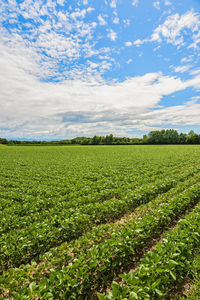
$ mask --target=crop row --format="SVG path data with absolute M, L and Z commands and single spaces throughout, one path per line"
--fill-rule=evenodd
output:
M 92 230 L 84 234 L 75 241 L 67 242 L 62 243 L 61 245 L 55 248 L 52 248 L 47 252 L 39 257 L 39 262 L 37 265 L 33 260 L 31 265 L 25 265 L 19 269 L 14 268 L 14 274 L 12 268 L 3 273 L 8 275 L 9 278 L 13 278 L 17 277 L 21 281 L 16 285 L 22 286 L 25 279 L 30 278 L 33 274 L 37 274 L 37 280 L 41 279 L 41 275 L 43 278 L 44 270 L 48 274 L 50 269 L 58 269 L 65 265 L 69 264 L 75 259 L 83 252 L 87 252 L 93 246 L 102 242 L 106 239 L 110 239 L 114 235 L 116 231 L 120 231 L 132 221 L 137 218 L 142 217 L 151 212 L 155 209 L 162 203 L 168 202 L 171 198 L 182 192 L 189 187 L 199 181 L 200 177 L 200 172 L 196 176 L 185 180 L 184 182 L 179 182 L 177 186 L 171 189 L 167 192 L 159 195 L 153 200 L 136 208 L 134 212 L 124 217 L 116 222 L 112 223 L 103 224 L 93 227 Z M 68 255 L 68 253 L 73 253 L 73 255 Z
M 162 231 L 167 228 L 170 222 L 181 215 L 187 208 L 195 204 L 200 199 L 200 184 L 196 184 L 178 196 L 171 199 L 166 203 L 161 203 L 159 207 L 142 218 L 137 219 L 124 226 L 122 230 L 113 231 L 110 237 L 92 246 L 88 249 L 87 245 L 87 241 L 82 240 L 82 244 L 78 244 L 77 249 L 74 247 L 70 257 L 69 248 L 65 256 L 65 261 L 62 262 L 63 266 L 61 270 L 51 269 L 47 271 L 45 264 L 41 270 L 45 273 L 47 277 L 37 274 L 37 268 L 31 270 L 32 277 L 26 275 L 26 279 L 29 279 L 29 288 L 24 287 L 19 291 L 13 294 L 17 300 L 21 296 L 30 296 L 30 285 L 34 291 L 32 295 L 47 299 L 51 290 L 53 299 L 77 299 L 80 295 L 84 299 L 93 293 L 101 287 L 105 288 L 115 275 L 121 271 L 121 268 L 127 267 L 131 261 L 137 260 L 137 257 L 141 255 L 142 250 L 152 238 L 159 236 Z M 15 269 L 10 274 L 11 278 L 7 277 L 5 281 L 9 282 L 13 277 L 17 278 L 19 274 Z M 73 259 L 66 267 L 67 261 L 67 256 Z M 22 273 L 22 277 L 25 276 L 27 270 L 26 267 Z M 38 282 L 40 276 L 40 282 Z
M 200 172 L 194 176 L 186 177 L 186 181 L 176 182 L 176 185 L 168 191 L 166 193 L 160 194 L 153 200 L 145 204 L 139 206 L 130 214 L 124 216 L 120 219 L 113 223 L 109 222 L 110 223 L 105 223 L 95 226 L 89 231 L 85 233 L 76 240 L 72 240 L 71 242 L 64 242 L 59 246 L 52 248 L 47 252 L 39 257 L 39 261 L 48 261 L 48 265 L 50 268 L 54 267 L 58 265 L 58 259 L 62 260 L 61 261 L 60 267 L 66 259 L 65 254 L 63 258 L 61 253 L 65 253 L 68 249 L 75 247 L 77 254 L 77 249 L 80 245 L 80 252 L 83 248 L 85 249 L 90 248 L 94 243 L 98 243 L 102 241 L 106 238 L 110 238 L 113 232 L 120 230 L 127 224 L 132 220 L 136 218 L 141 217 L 154 210 L 161 203 L 167 202 L 173 197 L 182 192 L 187 188 L 199 181 L 200 177 Z M 47 267 L 46 263 L 44 267 Z
M 82 149 L 76 148 L 76 151 L 69 149 L 59 148 L 59 152 L 56 152 L 56 163 L 54 149 L 36 149 L 32 150 L 23 148 L 15 149 L 16 153 L 7 150 L 5 160 L 1 159 L 0 174 L 1 193 L 0 198 L 0 222 L 7 224 L 7 229 L 23 227 L 38 220 L 41 214 L 42 218 L 48 217 L 49 211 L 56 214 L 64 208 L 75 207 L 88 203 L 101 202 L 108 199 L 117 198 L 122 198 L 126 192 L 133 190 L 139 186 L 155 181 L 157 177 L 164 178 L 171 173 L 177 173 L 184 168 L 191 168 L 194 164 L 194 157 L 190 156 L 185 159 L 186 154 L 177 156 L 170 156 L 159 154 L 162 160 L 155 159 L 150 150 L 145 153 L 145 160 L 140 152 L 135 155 L 135 150 L 127 147 L 123 152 L 127 156 L 122 157 L 119 150 L 105 151 L 97 151 L 93 147 L 88 152 L 87 148 Z M 17 218 L 18 222 L 13 221 Z
M 133 182 L 129 184 L 124 188 L 121 187 L 121 181 L 128 179 L 126 178 L 117 179 L 117 182 L 113 181 L 103 182 L 102 180 L 98 180 L 94 185 L 93 181 L 93 190 L 91 193 L 91 184 L 89 189 L 88 184 L 84 182 L 84 188 L 82 185 L 82 189 L 80 192 L 80 183 L 76 192 L 76 188 L 77 184 L 74 186 L 63 187 L 63 197 L 50 194 L 44 188 L 43 197 L 37 195 L 37 193 L 32 195 L 27 194 L 27 192 L 22 190 L 21 193 L 16 193 L 12 191 L 9 193 L 12 198 L 12 202 L 9 207 L 5 208 L 0 211 L 0 232 L 1 234 L 9 231 L 15 229 L 19 230 L 25 226 L 31 225 L 35 222 L 39 223 L 42 220 L 48 219 L 69 209 L 76 209 L 84 205 L 96 203 L 100 203 L 113 198 L 121 199 L 127 196 L 132 192 L 136 190 L 137 191 L 136 187 L 139 185 L 138 190 L 142 189 L 141 185 L 144 185 L 145 178 L 149 178 L 149 182 L 154 182 L 159 175 L 160 179 L 176 174 L 182 170 L 185 171 L 186 166 L 178 166 L 169 171 L 166 167 L 162 173 L 158 171 L 145 174 L 143 177 L 139 176 L 132 178 Z M 194 167 L 189 167 L 189 172 L 193 174 L 199 170 L 198 166 Z M 4 196 L 8 205 L 10 201 Z
M 0 265 L 4 267 L 18 266 L 29 261 L 33 258 L 39 256 L 39 254 L 48 251 L 50 248 L 60 244 L 65 241 L 69 241 L 81 235 L 90 229 L 94 224 L 105 223 L 115 219 L 123 215 L 124 213 L 133 211 L 137 206 L 150 201 L 158 195 L 167 191 L 174 186 L 176 186 L 178 181 L 182 181 L 191 174 L 187 172 L 178 176 L 170 178 L 166 180 L 159 180 L 153 184 L 144 186 L 137 192 L 132 192 L 123 199 L 113 199 L 98 203 L 82 206 L 77 210 L 72 209 L 64 210 L 61 212 L 41 221 L 40 223 L 36 222 L 27 226 L 20 230 L 12 230 L 7 233 L 2 234 L 0 244 L 1 248 L 0 255 Z
M 108 283 L 120 270 L 122 268 L 129 266 L 131 259 L 132 263 L 141 253 L 141 251 L 147 244 L 147 242 L 156 237 L 161 233 L 163 229 L 167 228 L 171 221 L 182 214 L 190 205 L 194 205 L 200 198 L 200 185 L 198 184 L 187 191 L 182 195 L 176 197 L 167 203 L 162 205 L 157 209 L 143 218 L 129 224 L 121 231 L 116 231 L 112 236 L 112 238 L 106 240 L 94 246 L 86 252 L 81 254 L 75 259 L 73 263 L 68 266 L 62 268 L 61 272 L 51 272 L 51 278 L 48 283 L 50 288 L 54 282 L 55 288 L 52 289 L 53 296 L 62 298 L 63 296 L 68 299 L 77 299 L 80 294 L 84 298 L 94 291 L 99 289 L 101 287 L 106 287 Z
M 77 198 L 77 202 L 87 201 L 87 197 L 101 201 L 103 199 L 114 196 L 110 192 L 116 189 L 118 193 L 120 186 L 124 190 L 137 187 L 143 183 L 147 183 L 155 181 L 156 176 L 164 174 L 172 169 L 172 165 L 166 157 L 161 164 L 159 160 L 149 162 L 135 158 L 131 150 L 130 158 L 126 156 L 124 161 L 113 155 L 113 151 L 109 152 L 104 155 L 104 151 L 97 151 L 98 156 L 94 157 L 95 152 L 91 148 L 88 154 L 82 148 L 80 153 L 77 149 L 70 154 L 69 148 L 63 151 L 59 147 L 59 152 L 56 152 L 57 159 L 55 163 L 55 154 L 53 150 L 46 149 L 44 154 L 42 148 L 29 152 L 32 149 L 26 149 L 26 151 L 21 148 L 22 150 L 19 149 L 16 154 L 24 156 L 19 156 L 15 160 L 15 155 L 11 156 L 11 162 L 8 158 L 8 152 L 5 160 L 1 160 L 2 164 L 0 168 L 1 197 L 0 210 L 14 206 L 15 210 L 15 216 L 18 212 L 22 216 L 21 209 L 25 204 L 24 212 L 28 214 L 32 211 L 37 212 L 37 210 L 48 209 L 57 204 L 52 200 L 70 202 Z M 187 161 L 181 157 L 181 159 L 173 159 L 173 168 L 192 165 L 190 162 L 191 158 Z M 41 156 L 46 153 L 47 157 Z M 27 154 L 32 155 L 27 157 Z
M 198 204 L 194 210 L 184 219 L 178 222 L 178 226 L 169 231 L 164 237 L 162 241 L 157 244 L 155 249 L 147 253 L 143 259 L 142 258 L 139 265 L 136 270 L 127 274 L 123 274 L 119 277 L 123 279 L 122 283 L 113 282 L 111 291 L 105 296 L 99 294 L 99 300 L 114 299 L 164 299 L 173 285 L 181 282 L 191 268 L 191 263 L 193 259 L 193 255 L 196 248 L 199 247 L 200 239 L 200 228 L 199 224 L 200 220 L 200 204 Z
M 187 274 L 183 281 L 183 285 L 182 283 L 181 288 L 177 289 L 177 294 L 178 294 L 176 298 L 180 300 L 184 300 L 186 298 L 189 300 L 199 300 L 200 298 L 200 249 L 198 248 L 196 252 L 194 254 L 193 261 L 192 261 L 190 269 Z M 173 289 L 172 292 L 174 293 Z

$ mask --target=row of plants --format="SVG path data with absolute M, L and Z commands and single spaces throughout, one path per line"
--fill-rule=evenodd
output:
M 43 183 L 39 186 L 39 190 L 32 188 L 27 189 L 26 185 L 21 184 L 20 191 L 10 190 L 8 189 L 5 193 L 0 196 L 2 200 L 0 206 L 1 206 L 0 217 L 0 233 L 8 232 L 10 230 L 15 229 L 19 230 L 24 227 L 40 221 L 60 213 L 60 211 L 67 210 L 70 208 L 77 208 L 83 205 L 100 202 L 114 198 L 120 199 L 126 197 L 126 194 L 136 189 L 142 185 L 153 182 L 158 178 L 165 178 L 172 174 L 176 174 L 189 167 L 188 162 L 186 164 L 174 166 L 172 170 L 166 167 L 161 170 L 157 167 L 151 171 L 144 169 L 146 173 L 141 176 L 141 172 L 127 176 L 127 174 L 122 174 L 114 177 L 114 181 L 109 175 L 106 180 L 103 175 L 96 174 L 91 182 L 89 182 L 90 174 L 87 173 L 87 177 L 85 181 L 76 176 L 72 182 L 62 184 L 61 187 L 62 191 L 58 190 L 55 193 L 55 188 L 51 191 L 52 184 L 57 186 L 57 182 L 50 180 L 51 185 L 49 187 Z M 191 168 L 191 172 L 195 172 L 196 168 Z M 12 185 L 12 180 L 9 180 L 9 185 Z M 15 185 L 15 178 L 13 178 L 14 183 Z M 125 182 L 124 186 L 121 184 Z
M 79 208 L 79 207 L 84 205 L 96 203 L 100 203 L 113 198 L 122 199 L 129 195 L 132 191 L 137 192 L 137 188 L 140 192 L 143 188 L 144 182 L 142 182 L 136 177 L 130 186 L 129 184 L 124 191 L 121 186 L 116 187 L 115 185 L 113 188 L 113 184 L 109 182 L 109 189 L 104 186 L 101 181 L 98 184 L 99 188 L 91 193 L 87 194 L 78 194 L 73 192 L 73 199 L 70 192 L 65 190 L 63 192 L 64 195 L 61 197 L 57 197 L 51 198 L 46 191 L 45 195 L 45 199 L 28 195 L 28 197 L 24 191 L 22 198 L 20 198 L 21 193 L 18 195 L 19 201 L 16 201 L 18 205 L 11 205 L 7 208 L 2 209 L 0 213 L 0 233 L 7 233 L 13 229 L 19 230 L 25 226 L 31 226 L 35 222 L 39 223 L 41 219 L 42 220 L 48 219 L 66 210 Z M 155 171 L 155 175 L 152 171 L 150 177 L 148 173 L 144 175 L 148 177 L 146 178 L 151 178 L 151 182 L 154 182 L 159 174 L 160 179 L 169 176 L 165 169 L 164 175 Z M 178 172 L 185 171 L 185 166 L 175 168 L 170 172 L 170 176 Z M 197 167 L 189 169 L 189 174 L 195 174 L 200 168 L 196 166 Z M 26 200 L 22 202 L 22 200 L 27 198 L 27 202 Z M 141 187 L 137 187 L 140 182 L 140 186 Z M 84 186 L 87 186 L 86 182 Z
M 108 201 L 113 198 L 120 199 L 120 197 L 126 196 L 126 192 L 130 195 L 136 186 L 155 181 L 155 177 L 164 177 L 170 174 L 170 170 L 177 166 L 177 169 L 183 163 L 186 153 L 179 158 L 168 156 L 168 153 L 162 156 L 162 160 L 159 160 L 152 150 L 144 155 L 140 153 L 142 151 L 135 151 L 131 148 L 119 148 L 111 151 L 106 148 L 100 151 L 92 147 L 84 150 L 78 147 L 74 150 L 57 147 L 53 149 L 48 147 L 39 149 L 33 148 L 26 149 L 20 148 L 5 149 L 1 151 L 0 180 L 1 189 L 0 202 L 1 207 L 0 214 L 0 233 L 3 234 L 4 244 L 6 243 L 7 235 L 20 240 L 13 247 L 18 247 L 18 243 L 26 248 L 30 242 L 29 237 L 34 240 L 34 235 L 45 234 L 45 230 L 51 229 L 51 222 L 53 223 L 54 233 L 58 232 L 59 221 L 63 227 L 67 226 L 67 222 L 63 224 L 68 215 L 73 215 L 74 210 L 68 210 L 69 206 L 81 206 L 81 204 Z M 48 245 L 48 235 L 44 242 L 46 249 L 55 244 L 55 240 Z M 59 244 L 63 241 L 61 234 L 57 238 Z M 90 205 L 90 214 L 92 214 L 92 205 Z M 185 165 L 188 169 L 189 159 Z M 9 240 L 5 251 L 9 248 Z M 43 250 L 43 246 L 39 245 Z
M 198 248 L 196 254 L 195 252 L 193 260 L 191 266 L 191 267 L 186 277 L 183 282 L 182 288 L 179 292 L 178 290 L 178 299 L 183 300 L 186 298 L 189 300 L 199 300 L 200 298 L 200 249 Z
M 130 259 L 133 263 L 136 258 L 141 255 L 142 249 L 147 246 L 148 242 L 160 235 L 162 230 L 166 229 L 172 220 L 181 215 L 190 205 L 194 205 L 200 198 L 200 186 L 199 184 L 189 189 L 182 195 L 177 196 L 166 204 L 161 204 L 159 208 L 150 213 L 143 218 L 128 224 L 123 230 L 114 232 L 110 238 L 92 247 L 88 250 L 86 252 L 82 251 L 71 264 L 65 267 L 64 266 L 60 272 L 51 272 L 50 276 L 51 278 L 48 283 L 49 287 L 54 283 L 55 287 L 51 291 L 54 297 L 77 299 L 80 294 L 84 299 L 98 289 L 107 287 L 110 280 L 124 268 L 128 267 L 130 264 Z
M 101 288 L 105 288 L 114 276 L 130 265 L 130 261 L 134 262 L 141 256 L 142 249 L 146 247 L 148 242 L 160 235 L 161 232 L 169 226 L 169 223 L 178 217 L 189 207 L 195 204 L 198 200 L 200 196 L 200 184 L 196 184 L 187 190 L 165 203 L 160 198 L 161 204 L 157 208 L 155 203 L 154 209 L 142 218 L 135 219 L 131 221 L 123 226 L 117 225 L 112 226 L 112 231 L 103 231 L 101 226 L 93 231 L 92 241 L 86 236 L 82 237 L 73 247 L 62 246 L 61 254 L 56 248 L 43 257 L 43 263 L 38 265 L 33 264 L 24 267 L 23 270 L 19 269 L 15 269 L 5 272 L 1 280 L 3 289 L 8 291 L 17 299 L 26 296 L 27 298 L 33 296 L 41 297 L 46 300 L 52 293 L 52 299 L 79 299 L 79 295 L 83 299 L 90 298 L 95 292 Z
M 147 154 L 136 155 L 138 158 L 135 157 L 134 152 L 127 148 L 121 153 L 118 147 L 118 151 L 104 152 L 102 150 L 95 153 L 95 148 L 88 149 L 87 152 L 77 147 L 72 155 L 71 149 L 66 149 L 60 148 L 58 153 L 53 149 L 48 150 L 49 146 L 47 149 L 24 149 L 20 149 L 14 153 L 11 151 L 5 151 L 6 158 L 1 160 L 0 172 L 1 192 L 1 201 L 0 205 L 1 211 L 6 208 L 15 205 L 15 216 L 18 212 L 22 215 L 20 210 L 22 203 L 26 203 L 26 212 L 29 212 L 27 202 L 37 204 L 38 200 L 44 201 L 39 206 L 39 210 L 46 208 L 45 204 L 47 201 L 47 208 L 53 202 L 52 198 L 57 200 L 61 198 L 61 201 L 70 201 L 84 197 L 89 195 L 91 198 L 96 191 L 94 198 L 98 198 L 97 192 L 101 194 L 99 200 L 108 196 L 104 191 L 109 192 L 116 188 L 123 187 L 123 191 L 133 188 L 142 184 L 154 181 L 156 177 L 168 172 L 176 167 L 178 168 L 182 165 L 189 166 L 195 161 L 194 157 L 188 157 L 184 152 L 179 156 L 170 157 L 160 156 L 161 160 L 154 157 L 150 150 Z M 56 152 L 57 160 L 55 161 L 54 152 Z M 35 211 L 33 205 L 29 209 Z M 2 150 L 0 153 L 2 159 Z M 122 154 L 125 156 L 123 159 Z
M 179 221 L 177 226 L 165 234 L 161 242 L 157 243 L 156 248 L 147 253 L 134 271 L 120 275 L 122 282 L 118 282 L 114 281 L 112 285 L 112 290 L 107 295 L 99 294 L 98 296 L 100 300 L 113 299 L 166 299 L 169 292 L 173 285 L 181 282 L 191 269 L 191 265 L 193 261 L 194 252 L 199 247 L 200 239 L 200 204 L 198 204 L 192 212 L 183 219 Z
M 177 158 L 177 156 L 170 158 L 163 156 L 161 161 L 148 153 L 146 161 L 142 155 L 137 153 L 138 158 L 133 157 L 133 151 L 122 151 L 126 154 L 123 161 L 119 151 L 105 152 L 101 151 L 101 156 L 94 154 L 94 150 L 84 153 L 83 149 L 77 148 L 73 153 L 68 149 L 64 151 L 59 148 L 59 153 L 56 152 L 58 162 L 55 162 L 54 149 L 48 150 L 48 146 L 46 150 L 38 149 L 18 150 L 13 154 L 14 149 L 5 152 L 6 157 L 1 159 L 0 174 L 1 193 L 0 198 L 0 221 L 0 230 L 8 231 L 13 228 L 19 229 L 38 220 L 42 214 L 42 218 L 47 217 L 50 210 L 54 215 L 64 208 L 74 207 L 78 207 L 83 204 L 95 202 L 101 202 L 114 197 L 119 198 L 123 197 L 124 193 L 134 189 L 142 184 L 154 182 L 157 177 L 163 178 L 173 172 L 179 169 L 181 165 L 189 167 L 194 159 L 194 157 L 185 159 L 186 155 Z M 88 163 L 84 168 L 82 160 Z M 101 161 L 97 163 L 96 156 Z
M 30 273 L 33 273 L 35 269 L 35 265 L 36 263 L 37 274 L 40 274 L 40 268 L 42 274 L 44 267 L 47 269 L 58 268 L 62 267 L 63 263 L 67 263 L 71 258 L 66 254 L 70 248 L 70 252 L 74 248 L 76 249 L 76 253 L 78 256 L 78 250 L 82 251 L 83 248 L 87 250 L 93 245 L 102 241 L 106 238 L 110 238 L 112 233 L 117 230 L 121 230 L 131 219 L 137 218 L 143 216 L 157 207 L 160 203 L 169 201 L 168 200 L 172 197 L 178 193 L 182 192 L 185 189 L 193 184 L 198 180 L 198 176 L 194 177 L 190 177 L 183 182 L 179 182 L 177 186 L 171 189 L 167 192 L 159 195 L 154 199 L 146 204 L 141 205 L 136 208 L 133 213 L 127 215 L 113 223 L 109 222 L 109 223 L 102 224 L 92 227 L 91 231 L 87 232 L 74 241 L 68 242 L 64 242 L 59 246 L 52 248 L 47 252 L 39 256 L 39 263 L 31 262 L 31 265 L 27 264 L 25 267 L 27 271 L 27 274 L 24 273 L 24 268 L 16 269 L 15 267 L 15 273 L 17 269 L 18 275 L 22 270 L 22 274 L 17 277 L 21 278 L 20 285 L 22 285 L 24 277 L 28 279 Z M 13 272 L 12 268 L 5 272 Z M 41 261 L 46 263 L 40 264 Z
M 105 223 L 118 218 L 125 213 L 133 211 L 137 206 L 150 201 L 159 194 L 167 191 L 171 188 L 176 185 L 178 178 L 174 176 L 165 180 L 159 180 L 152 184 L 144 186 L 138 191 L 132 192 L 122 199 L 117 199 L 115 198 L 99 203 L 90 204 L 81 206 L 79 209 L 72 209 L 64 210 L 64 209 L 57 214 L 52 215 L 51 218 L 41 219 L 39 223 L 37 222 L 30 224 L 30 226 L 26 226 L 20 230 L 11 230 L 7 233 L 2 234 L 0 242 L 0 265 L 5 268 L 13 266 L 18 266 L 29 261 L 33 258 L 55 246 L 65 241 L 69 241 L 78 237 L 91 228 L 95 224 Z M 178 180 L 183 180 L 185 176 L 181 174 Z
M 36 266 L 39 275 L 40 266 L 42 269 L 41 273 L 43 273 L 43 269 L 50 269 L 54 268 L 58 269 L 64 264 L 66 265 L 68 261 L 71 261 L 72 257 L 65 254 L 69 251 L 73 253 L 73 259 L 83 251 L 86 251 L 90 248 L 95 244 L 98 244 L 106 239 L 111 238 L 112 234 L 117 231 L 121 230 L 132 221 L 137 218 L 142 217 L 151 212 L 155 209 L 162 203 L 168 202 L 171 198 L 182 192 L 186 189 L 198 182 L 200 178 L 200 172 L 195 177 L 191 177 L 187 178 L 184 182 L 177 182 L 177 185 L 164 194 L 159 194 L 156 198 L 149 202 L 145 204 L 139 206 L 130 214 L 124 216 L 120 219 L 113 223 L 109 222 L 109 223 L 102 224 L 92 227 L 91 231 L 87 232 L 74 241 L 68 242 L 64 242 L 59 246 L 52 248 L 47 252 L 39 256 L 39 262 Z M 28 270 L 26 264 L 25 267 L 29 273 L 33 273 L 33 269 L 32 264 L 36 264 L 33 260 Z M 43 264 L 39 264 L 42 260 Z M 21 268 L 17 270 L 20 272 Z M 8 269 L 11 271 L 12 273 L 12 269 Z M 72 249 L 76 249 L 75 251 Z
M 1 245 L 0 262 L 2 271 L 13 266 L 20 268 L 6 270 L 1 278 L 3 285 L 3 292 L 6 284 L 14 291 L 21 288 L 21 278 L 23 278 L 26 289 L 33 282 L 29 289 L 34 289 L 34 284 L 40 282 L 40 287 L 45 290 L 46 277 L 53 276 L 64 266 L 74 265 L 75 259 L 81 257 L 82 248 L 86 252 L 93 246 L 104 242 L 104 239 L 113 239 L 115 231 L 123 230 L 133 220 L 132 216 L 126 218 L 126 223 L 121 223 L 98 225 L 120 218 L 123 214 L 135 211 L 135 207 L 144 203 L 149 203 L 141 206 L 142 210 L 136 210 L 142 216 L 147 207 L 152 208 L 151 203 L 157 203 L 155 198 L 158 194 L 161 201 L 166 202 L 165 194 L 159 194 L 175 191 L 175 185 L 181 187 L 185 184 L 184 180 L 198 173 L 199 157 L 199 147 L 170 147 L 166 146 L 160 147 L 113 147 L 76 147 L 65 147 L 16 147 L 0 149 L 0 185 L 1 191 L 0 200 L 0 226 L 2 230 L 0 240 L 3 238 Z M 29 265 L 22 266 L 21 263 L 30 262 L 33 258 L 36 262 Z M 55 246 L 46 255 L 41 254 Z M 138 200 L 132 198 L 138 193 Z M 142 195 L 139 195 L 140 190 L 136 188 L 141 187 Z M 9 283 L 5 283 L 5 278 L 9 278 Z M 14 276 L 6 276 L 7 272 Z M 44 287 L 41 286 L 44 279 Z

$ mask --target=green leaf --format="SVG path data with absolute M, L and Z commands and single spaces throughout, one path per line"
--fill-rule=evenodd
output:
M 129 300 L 130 298 L 130 300 L 137 299 L 138 299 L 138 295 L 134 292 L 132 292 L 134 291 L 130 292 Z
M 162 298 L 163 294 L 160 290 L 156 289 L 155 288 L 156 293 L 160 296 L 161 296 Z
M 176 278 L 175 274 L 171 271 L 169 272 L 173 279 L 176 280 Z

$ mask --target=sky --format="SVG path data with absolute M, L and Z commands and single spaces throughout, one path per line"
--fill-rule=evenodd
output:
M 99 0 L 1 0 L 0 7 L 0 136 L 9 139 L 51 140 L 66 139 L 82 136 L 106 135 L 111 133 L 116 136 L 140 137 L 150 131 L 172 128 L 182 132 L 193 130 L 200 134 L 200 0 Z

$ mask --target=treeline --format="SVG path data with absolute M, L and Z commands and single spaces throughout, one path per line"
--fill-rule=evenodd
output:
M 143 142 L 145 143 L 146 140 L 147 144 L 200 144 L 200 135 L 196 134 L 192 129 L 188 134 L 184 133 L 180 133 L 180 135 L 176 130 L 170 129 L 167 130 L 155 131 L 148 132 L 150 133 L 146 136 L 143 136 Z
M 141 138 L 115 137 L 112 134 L 104 136 L 84 137 L 77 137 L 72 139 L 56 141 L 26 141 L 12 140 L 8 140 L 4 138 L 0 138 L 0 144 L 13 145 L 73 145 L 77 144 L 82 145 L 129 145 L 162 144 L 200 144 L 200 134 L 196 134 L 192 129 L 188 134 L 184 133 L 179 134 L 176 130 L 172 129 L 168 129 L 166 130 L 156 131 L 152 131 L 145 135 Z

